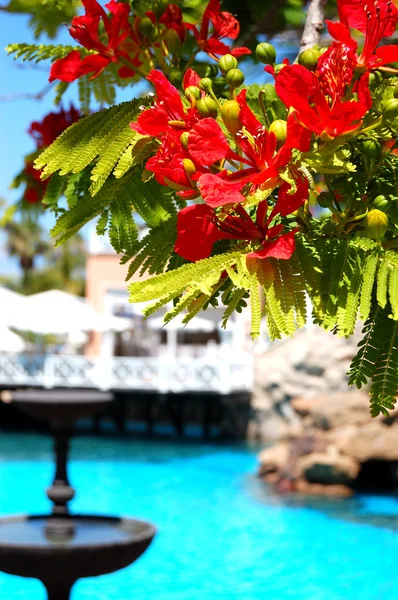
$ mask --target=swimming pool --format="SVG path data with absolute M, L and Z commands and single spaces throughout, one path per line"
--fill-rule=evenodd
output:
M 359 496 L 353 499 L 323 500 L 277 497 L 254 477 L 256 466 L 256 449 L 244 446 L 203 445 L 192 442 L 155 441 L 86 437 L 73 439 L 70 477 L 78 493 L 72 504 L 73 511 L 134 516 L 152 521 L 160 530 L 153 544 L 138 562 L 123 571 L 98 578 L 78 581 L 74 589 L 72 600 L 383 600 L 398 600 L 398 498 L 391 496 Z M 51 440 L 45 435 L 1 433 L 0 438 L 0 515 L 47 511 L 50 506 L 43 493 L 52 476 Z M 42 584 L 34 580 L 25 580 L 0 573 L 0 599 L 5 600 L 45 600 Z

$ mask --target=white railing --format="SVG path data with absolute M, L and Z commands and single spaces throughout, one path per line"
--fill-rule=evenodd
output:
M 115 357 L 111 358 L 59 355 L 0 354 L 0 386 L 4 388 L 21 386 L 50 388 L 59 387 L 90 388 L 104 390 L 142 390 L 162 392 L 217 392 L 223 394 L 245 391 L 250 392 L 253 387 L 253 365 L 250 356 L 243 355 L 240 359 L 223 356 L 218 359 L 156 357 L 143 358 L 135 357 Z

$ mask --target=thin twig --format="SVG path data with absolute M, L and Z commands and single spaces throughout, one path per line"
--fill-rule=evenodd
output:
M 49 83 L 42 90 L 36 93 L 17 93 L 0 96 L 0 102 L 7 102 L 22 99 L 26 99 L 39 101 L 43 99 L 43 97 L 53 88 L 53 83 Z
M 308 7 L 306 20 L 300 46 L 300 52 L 312 47 L 319 43 L 321 33 L 323 26 L 325 7 L 327 0 L 311 0 Z

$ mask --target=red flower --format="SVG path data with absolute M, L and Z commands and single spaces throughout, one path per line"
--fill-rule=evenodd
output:
M 97 77 L 110 62 L 117 62 L 121 56 L 131 62 L 138 57 L 136 55 L 132 60 L 127 53 L 122 50 L 121 45 L 129 35 L 133 36 L 128 19 L 129 7 L 127 3 L 111 0 L 106 6 L 113 18 L 109 18 L 104 10 L 96 0 L 82 0 L 86 11 L 86 15 L 74 17 L 69 31 L 72 37 L 88 50 L 95 50 L 98 54 L 91 54 L 82 58 L 77 50 L 72 51 L 65 57 L 54 62 L 51 68 L 49 79 L 50 83 L 56 79 L 67 82 L 72 82 L 83 75 L 93 73 L 92 78 Z M 103 43 L 99 34 L 101 19 L 107 38 L 107 44 Z
M 161 146 L 157 153 L 147 161 L 145 168 L 151 172 L 155 173 L 155 177 L 159 184 L 168 186 L 177 191 L 178 195 L 186 199 L 192 199 L 196 198 L 200 195 L 196 187 L 195 180 L 201 173 L 197 172 L 196 166 L 190 158 L 187 152 L 183 147 L 180 141 L 178 134 L 171 130 L 163 137 Z
M 338 0 L 340 23 L 327 22 L 330 35 L 340 42 L 347 45 L 356 51 L 357 43 L 351 36 L 350 27 L 362 32 L 365 37 L 364 46 L 357 62 L 357 66 L 363 70 L 378 69 L 390 63 L 398 61 L 398 45 L 390 45 L 377 47 L 383 38 L 392 36 L 395 31 L 398 20 L 398 10 L 391 0 L 348 0 Z M 388 70 L 397 70 L 389 68 Z
M 236 134 L 235 139 L 242 152 L 238 154 L 232 150 L 222 130 L 212 118 L 204 119 L 195 125 L 189 135 L 188 149 L 190 154 L 198 164 L 208 166 L 217 161 L 224 159 L 245 165 L 245 168 L 227 174 L 226 170 L 219 174 L 203 174 L 198 181 L 199 187 L 204 201 L 210 206 L 215 207 L 245 201 L 242 190 L 247 184 L 264 189 L 269 189 L 276 186 L 279 182 L 280 170 L 287 166 L 291 158 L 291 151 L 293 147 L 308 152 L 310 141 L 310 132 L 306 131 L 298 122 L 294 112 L 289 116 L 287 126 L 288 131 L 286 143 L 278 150 L 276 137 L 273 133 L 269 133 L 249 108 L 246 101 L 246 90 L 238 95 L 237 100 L 241 107 L 239 119 L 244 129 Z
M 68 112 L 62 109 L 57 113 L 55 112 L 48 113 L 41 122 L 32 122 L 28 131 L 32 138 L 36 141 L 36 145 L 38 149 L 49 145 L 68 127 L 80 118 L 79 112 L 72 106 Z
M 344 95 L 345 85 L 349 83 L 349 79 L 341 81 L 340 77 L 347 77 L 352 71 L 352 65 L 342 63 L 342 47 L 337 45 L 330 48 L 318 72 L 314 74 L 302 66 L 296 64 L 283 68 L 276 79 L 276 91 L 287 107 L 296 108 L 298 120 L 307 128 L 315 133 L 323 139 L 331 139 L 345 134 L 355 130 L 361 126 L 363 117 L 370 108 L 372 102 L 368 85 L 369 77 L 365 75 L 353 85 L 353 91 L 358 99 L 345 99 Z M 349 52 L 346 56 L 349 60 Z
M 80 118 L 79 113 L 72 105 L 68 112 L 62 109 L 58 112 L 52 112 L 46 115 L 41 122 L 36 121 L 31 123 L 28 132 L 35 141 L 37 150 L 49 145 L 66 129 Z M 23 200 L 31 204 L 40 203 L 44 196 L 49 180 L 41 181 L 41 171 L 34 168 L 34 160 L 29 158 L 26 162 L 23 172 L 23 179 L 26 184 Z
M 247 47 L 240 47 L 232 49 L 220 40 L 226 38 L 234 40 L 238 37 L 240 30 L 240 26 L 238 21 L 231 13 L 225 12 L 221 12 L 220 0 L 210 0 L 203 15 L 200 31 L 193 25 L 187 25 L 188 28 L 192 30 L 196 38 L 198 46 L 201 50 L 216 58 L 215 55 L 224 55 L 228 53 L 237 56 L 252 53 Z M 212 31 L 209 36 L 210 25 L 212 25 Z
M 184 42 L 186 33 L 186 24 L 182 20 L 182 12 L 179 6 L 173 4 L 169 4 L 165 12 L 158 21 L 165 25 L 167 29 L 174 29 L 178 35 L 182 43 Z
M 186 111 L 182 102 L 179 92 L 168 80 L 163 73 L 157 70 L 152 70 L 147 78 L 154 85 L 156 93 L 157 99 L 152 107 L 142 112 L 138 118 L 137 122 L 131 123 L 131 128 L 143 135 L 158 137 L 163 135 L 171 129 L 176 128 L 182 133 L 185 130 L 189 130 L 199 117 L 196 110 L 190 109 Z M 198 77 L 192 70 L 188 70 L 184 78 L 184 87 L 188 85 L 195 85 L 190 81 L 197 81 L 196 77 Z
M 267 218 L 267 205 L 264 201 L 258 204 L 255 223 L 241 205 L 237 205 L 234 210 L 235 214 L 217 214 L 213 209 L 205 205 L 194 205 L 181 210 L 178 215 L 177 226 L 178 235 L 174 250 L 184 258 L 194 262 L 209 257 L 215 242 L 224 239 L 232 239 L 253 242 L 260 248 L 248 254 L 247 258 L 257 258 L 264 259 L 273 257 L 283 259 L 287 259 L 291 257 L 294 251 L 294 236 L 297 229 L 282 235 L 283 224 L 268 227 L 276 214 L 276 206 Z
M 175 252 L 187 260 L 194 262 L 209 257 L 212 251 L 213 245 L 217 240 L 234 238 L 234 236 L 228 233 L 224 233 L 219 230 L 213 221 L 215 216 L 213 210 L 208 206 L 201 204 L 196 204 L 183 209 L 178 213 L 177 222 L 177 226 L 178 236 L 175 245 Z

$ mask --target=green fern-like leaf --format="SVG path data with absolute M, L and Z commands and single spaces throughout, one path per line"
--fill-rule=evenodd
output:
M 363 279 L 362 284 L 359 312 L 360 318 L 366 321 L 370 312 L 372 300 L 372 295 L 374 287 L 379 257 L 379 252 L 372 252 L 367 256 L 365 263 L 362 278 Z
M 389 298 L 392 310 L 392 316 L 394 320 L 398 321 L 398 268 L 396 268 L 391 270 L 391 274 L 390 276 L 388 289 L 389 293 Z
M 242 289 L 237 289 L 233 291 L 231 289 L 229 292 L 230 296 L 228 300 L 228 305 L 223 314 L 222 321 L 222 328 L 226 329 L 228 321 L 234 312 L 238 307 L 247 294 L 247 292 L 244 288 Z
M 101 160 L 104 154 L 105 156 L 100 168 L 96 170 L 95 177 L 101 178 L 102 185 L 106 178 L 102 177 L 103 173 L 109 172 L 109 164 L 113 168 L 126 148 L 124 135 L 121 143 L 118 136 L 125 133 L 131 134 L 129 123 L 133 120 L 143 103 L 143 99 L 126 102 L 98 112 L 81 119 L 70 127 L 39 155 L 35 162 L 36 168 L 43 169 L 42 175 L 44 179 L 56 171 L 60 171 L 61 176 L 70 173 L 78 173 L 88 166 L 97 156 Z M 99 185 L 95 188 L 96 192 L 100 189 Z M 109 150 L 112 145 L 112 154 Z
M 252 276 L 251 280 L 250 293 L 251 319 L 251 335 L 252 339 L 256 339 L 260 336 L 261 322 L 261 303 L 259 287 L 259 283 L 256 277 Z
M 385 341 L 385 328 L 388 324 L 388 317 L 380 306 L 373 306 L 362 331 L 364 336 L 358 345 L 359 349 L 357 354 L 353 359 L 348 373 L 349 377 L 349 385 L 355 385 L 359 389 L 369 381 L 374 375 L 378 361 L 384 349 Z
M 125 198 L 120 198 L 113 201 L 110 208 L 110 215 L 108 231 L 109 231 L 109 238 L 112 246 L 118 254 L 126 253 L 133 254 L 138 245 L 138 229 L 133 218 L 131 205 L 125 202 Z
M 57 212 L 58 208 L 58 201 L 62 195 L 65 187 L 66 182 L 64 178 L 60 177 L 58 174 L 54 174 L 51 178 L 47 186 L 45 194 L 42 200 L 42 203 L 50 208 L 56 212 Z
M 58 59 L 63 58 L 69 54 L 72 50 L 78 50 L 82 57 L 94 53 L 80 46 L 62 45 L 18 43 L 8 45 L 5 50 L 10 55 L 14 55 L 14 59 L 22 59 L 22 61 L 34 61 L 38 63 L 45 60 L 49 60 L 54 61 Z
M 382 308 L 386 307 L 387 301 L 388 284 L 389 272 L 389 266 L 388 261 L 382 260 L 379 266 L 377 280 L 377 301 Z
M 190 289 L 195 288 L 206 294 L 211 294 L 212 288 L 218 281 L 222 272 L 226 267 L 235 263 L 241 255 L 238 251 L 219 255 L 193 263 L 186 264 L 175 270 L 162 273 L 150 279 L 131 283 L 129 287 L 130 295 L 130 301 L 135 302 L 149 301 L 158 299 L 170 294 L 174 290 L 175 293 L 174 298 L 178 296 L 188 288 Z
M 389 411 L 393 409 L 398 395 L 398 371 L 397 367 L 398 361 L 398 321 L 394 322 L 390 320 L 389 324 L 385 323 L 384 336 L 384 348 L 375 366 L 370 390 L 371 402 L 371 416 L 376 417 L 381 413 L 388 417 Z

